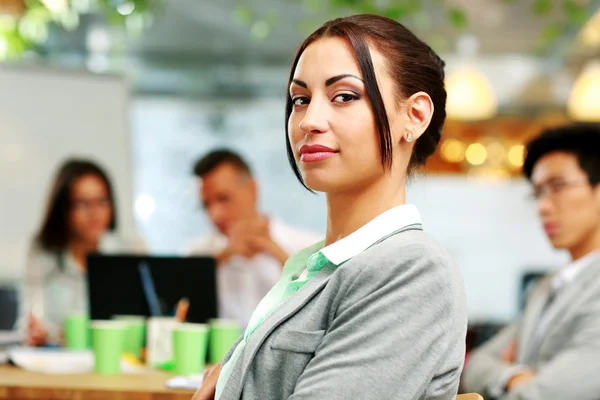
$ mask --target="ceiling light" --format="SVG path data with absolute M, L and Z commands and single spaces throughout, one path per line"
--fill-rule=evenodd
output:
M 487 150 L 482 144 L 478 143 L 473 143 L 467 147 L 465 155 L 468 162 L 473 165 L 481 165 L 486 161 L 487 157 Z
M 497 113 L 497 102 L 491 85 L 485 76 L 477 69 L 473 67 L 466 67 L 453 73 L 446 80 L 447 99 L 446 108 L 448 117 L 457 120 L 479 120 L 491 118 Z
M 588 63 L 577 78 L 574 84 L 568 100 L 567 109 L 570 116 L 575 120 L 581 121 L 596 122 L 600 122 L 600 61 L 595 60 Z

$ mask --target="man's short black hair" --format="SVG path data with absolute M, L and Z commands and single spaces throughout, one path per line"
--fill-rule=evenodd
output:
M 239 154 L 227 149 L 217 149 L 205 155 L 195 163 L 194 170 L 193 169 L 195 175 L 201 178 L 205 176 L 223 164 L 229 164 L 233 166 L 241 172 L 247 173 L 248 175 L 252 175 L 249 165 L 245 161 Z
M 527 155 L 524 162 L 523 170 L 526 177 L 530 180 L 535 164 L 544 156 L 553 152 L 566 152 L 575 155 L 578 161 L 580 166 L 587 175 L 591 184 L 595 186 L 600 183 L 600 125 L 591 123 L 577 123 L 556 128 L 546 129 L 536 138 L 527 145 Z

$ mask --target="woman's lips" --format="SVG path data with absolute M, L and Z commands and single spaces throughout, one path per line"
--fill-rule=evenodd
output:
M 558 225 L 554 223 L 545 223 L 544 225 L 544 229 L 547 235 L 552 236 L 558 233 Z
M 300 160 L 303 162 L 315 162 L 322 161 L 331 157 L 337 153 L 337 151 L 333 149 L 326 146 L 320 145 L 303 145 L 300 149 Z

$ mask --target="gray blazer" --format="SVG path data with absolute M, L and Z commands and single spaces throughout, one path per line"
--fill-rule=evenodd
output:
M 464 359 L 466 327 L 466 306 L 461 276 L 445 251 L 420 229 L 395 234 L 378 243 L 336 268 L 330 264 L 268 317 L 250 337 L 243 354 L 239 357 L 220 400 L 243 399 L 277 400 L 281 399 L 374 400 L 393 399 L 416 400 L 454 400 Z
M 516 338 L 518 345 L 516 364 L 528 367 L 536 371 L 536 378 L 529 384 L 518 387 L 501 397 L 502 400 L 600 400 L 600 380 L 598 376 L 600 369 L 600 260 L 587 267 L 557 295 L 547 310 L 547 322 L 543 325 L 538 345 L 534 345 L 532 337 L 551 288 L 551 276 L 545 279 L 531 292 L 523 316 L 507 327 L 489 342 L 473 353 L 469 360 L 462 382 L 466 391 L 476 391 L 485 394 L 501 380 L 511 366 L 500 361 L 501 353 Z

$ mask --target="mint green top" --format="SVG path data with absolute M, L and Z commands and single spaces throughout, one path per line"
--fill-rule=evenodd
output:
M 230 359 L 222 366 L 216 388 L 215 400 L 219 399 L 225 385 L 231 374 L 236 361 L 241 355 L 250 336 L 275 309 L 286 300 L 298 291 L 324 268 L 330 262 L 321 251 L 324 245 L 323 240 L 295 254 L 285 263 L 281 279 L 268 293 L 258 305 L 252 316 L 244 334 L 244 338 L 235 349 Z

